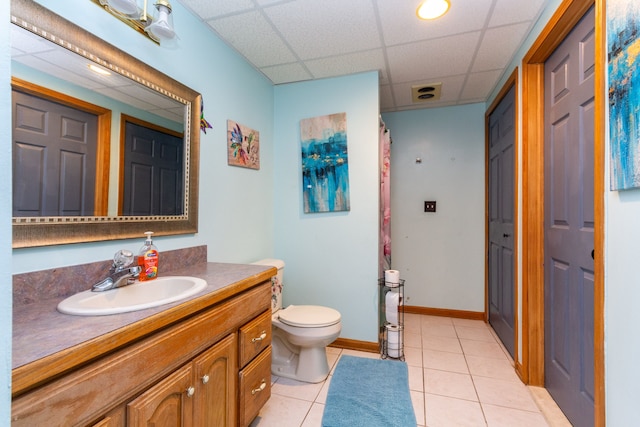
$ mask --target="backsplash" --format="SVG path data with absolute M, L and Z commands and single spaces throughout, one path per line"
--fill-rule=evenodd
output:
M 110 258 L 104 261 L 18 274 L 13 275 L 13 306 L 15 307 L 51 298 L 63 298 L 84 290 L 90 289 L 91 285 L 105 278 L 113 262 Z M 207 262 L 207 245 L 160 252 L 160 275 L 183 268 Z

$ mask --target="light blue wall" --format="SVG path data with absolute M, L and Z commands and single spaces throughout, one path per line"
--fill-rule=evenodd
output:
M 345 77 L 277 86 L 275 90 L 275 146 L 274 179 L 275 215 L 275 257 L 285 260 L 284 293 L 284 304 L 314 304 L 330 306 L 341 312 L 343 325 L 342 338 L 376 342 L 377 306 L 378 212 L 379 208 L 378 133 L 379 110 L 378 91 L 378 74 L 373 72 Z M 349 166 L 351 208 L 350 212 L 305 214 L 302 203 L 300 125 L 301 119 L 346 111 Z
M 392 268 L 400 271 L 401 278 L 405 279 L 406 304 L 414 306 L 482 312 L 484 308 L 484 260 L 485 162 L 484 119 L 485 103 L 452 107 L 417 110 L 383 114 L 383 119 L 391 135 L 391 248 Z M 437 201 L 436 213 L 424 213 L 424 201 Z M 422 163 L 416 163 L 416 157 L 422 158 Z
M 9 425 L 10 412 L 11 356 L 11 334 L 12 302 L 11 269 L 11 173 L 11 147 L 6 136 L 11 134 L 11 103 L 10 80 L 10 34 L 8 25 L 4 24 L 0 26 L 0 134 L 5 136 L 0 144 L 0 219 L 0 282 L 0 425 Z M 9 23 L 9 2 L 0 2 L 0 22 Z
M 243 262 L 270 255 L 273 249 L 273 85 L 225 44 L 211 34 L 206 26 L 178 3 L 174 4 L 174 23 L 180 38 L 176 49 L 168 49 L 157 46 L 90 2 L 62 2 L 55 0 L 40 0 L 41 4 L 143 61 L 200 92 L 203 96 L 206 117 L 215 127 L 201 135 L 200 194 L 199 231 L 196 235 L 164 237 L 153 239 L 161 251 L 206 244 L 210 261 Z M 141 234 L 141 239 L 14 250 L 12 272 L 17 273 L 107 259 L 118 249 L 125 248 L 137 251 L 143 242 Z M 260 131 L 261 167 L 259 171 L 227 166 L 226 137 L 227 118 Z

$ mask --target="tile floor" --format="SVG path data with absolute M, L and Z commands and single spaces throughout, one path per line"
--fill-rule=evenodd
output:
M 524 386 L 515 373 L 512 360 L 489 326 L 481 321 L 411 314 L 405 314 L 405 357 L 409 371 L 409 386 L 418 425 L 432 427 L 449 426 L 562 427 L 571 426 L 544 388 Z M 309 384 L 273 376 L 271 397 L 251 426 L 256 427 L 320 427 L 329 384 L 331 379 L 331 374 L 324 383 Z M 331 348 L 327 348 L 329 363 L 332 369 L 342 354 L 378 358 L 378 354 Z

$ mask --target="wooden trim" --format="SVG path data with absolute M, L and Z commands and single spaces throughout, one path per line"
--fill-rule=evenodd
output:
M 377 353 L 381 350 L 377 342 L 372 342 L 362 341 L 344 338 L 337 338 L 334 342 L 329 345 L 329 347 L 361 351 Z
M 412 306 L 408 306 L 404 306 L 404 313 L 427 315 L 465 319 L 476 320 L 482 320 L 486 322 L 485 317 L 485 313 L 481 312 L 458 310 Z
M 606 24 L 606 0 L 595 0 L 595 25 L 596 48 L 595 61 L 595 80 L 594 175 L 594 246 L 595 252 L 594 269 L 594 374 L 595 426 L 602 427 L 606 426 L 605 383 L 605 351 L 604 347 L 605 337 L 605 281 L 604 277 L 605 267 L 604 245 L 605 231 L 605 145 L 607 130 L 605 126 L 608 104 L 605 71 L 607 67 Z
M 520 215 L 518 183 L 520 171 L 519 164 L 519 151 L 518 147 L 519 135 L 518 130 L 519 106 L 519 93 L 518 68 L 516 67 L 505 83 L 485 114 L 485 320 L 489 324 L 489 280 L 488 273 L 490 268 L 489 263 L 489 224 L 490 220 L 489 203 L 489 158 L 490 154 L 489 139 L 489 118 L 513 86 L 515 92 L 514 103 L 515 108 L 514 115 L 514 191 L 513 240 L 514 244 L 513 251 L 513 275 L 514 299 L 513 303 L 514 311 L 514 359 L 517 368 L 522 366 L 519 362 L 519 326 L 518 307 L 519 296 L 518 289 L 518 242 L 519 236 L 518 227 Z
M 21 79 L 13 76 L 11 80 L 12 89 L 67 106 L 71 108 L 97 116 L 97 132 L 96 149 L 95 178 L 94 215 L 99 216 L 106 216 L 107 212 L 109 181 L 109 164 L 111 129 L 111 110 L 102 107 L 54 90 Z
M 523 223 L 522 249 L 523 271 L 522 294 L 523 362 L 523 380 L 532 385 L 544 386 L 544 157 L 544 63 L 589 9 L 596 4 L 596 36 L 594 160 L 594 249 L 597 256 L 594 262 L 595 277 L 594 314 L 594 348 L 595 426 L 605 426 L 604 363 L 604 166 L 605 79 L 604 0 L 564 0 L 523 59 L 522 67 L 523 143 L 522 151 L 523 165 L 522 177 Z

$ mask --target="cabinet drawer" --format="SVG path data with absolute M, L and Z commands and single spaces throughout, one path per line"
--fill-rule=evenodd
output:
M 239 366 L 243 367 L 248 363 L 263 350 L 269 346 L 271 342 L 271 311 L 267 310 L 262 314 L 240 328 L 239 333 Z
M 239 416 L 240 426 L 247 426 L 258 414 L 260 410 L 270 397 L 271 385 L 271 347 L 268 347 L 245 368 L 239 374 L 239 391 L 240 389 Z

